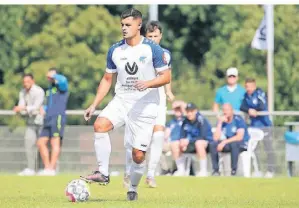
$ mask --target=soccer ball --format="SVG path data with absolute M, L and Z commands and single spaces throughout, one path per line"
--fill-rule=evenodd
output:
M 65 194 L 70 202 L 82 202 L 87 201 L 90 195 L 89 187 L 87 183 L 83 180 L 79 179 L 75 179 L 68 183 L 68 184 L 65 190 Z

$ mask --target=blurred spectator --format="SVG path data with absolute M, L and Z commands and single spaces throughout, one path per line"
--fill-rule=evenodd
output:
M 175 162 L 177 167 L 182 167 L 183 170 L 184 168 L 184 161 L 180 153 L 180 139 L 181 127 L 183 122 L 185 111 L 186 103 L 182 101 L 174 101 L 172 105 L 172 108 L 174 112 L 174 118 L 167 123 L 165 133 L 165 139 L 167 140 L 165 143 L 163 151 L 165 153 L 169 152 L 169 148 L 171 151 L 172 157 Z M 163 155 L 161 162 L 162 170 L 163 168 L 163 163 L 165 164 L 164 159 L 163 161 L 164 157 Z M 164 165 L 164 170 L 166 169 Z
M 43 103 L 45 94 L 42 88 L 35 84 L 34 78 L 32 74 L 25 74 L 23 77 L 23 88 L 19 94 L 19 99 L 18 106 L 15 106 L 13 110 L 17 113 L 21 113 L 22 115 L 26 117 L 26 125 L 27 125 L 24 138 L 25 142 L 25 147 L 27 162 L 27 167 L 23 171 L 18 174 L 21 176 L 30 176 L 35 175 L 36 159 L 36 151 L 35 144 L 40 132 L 43 120 L 42 116 L 39 110 Z
M 231 105 L 235 111 L 240 111 L 240 107 L 243 99 L 244 98 L 245 90 L 241 85 L 237 84 L 238 80 L 238 72 L 237 68 L 228 68 L 226 72 L 227 81 L 227 85 L 226 85 L 222 87 L 217 90 L 216 95 L 213 106 L 213 111 L 217 113 L 219 112 L 219 108 L 224 104 L 227 103 L 231 104 Z
M 50 84 L 49 88 L 46 93 L 47 99 L 47 106 L 45 106 L 45 110 L 43 109 L 41 110 L 45 115 L 44 123 L 42 131 L 37 143 L 44 166 L 44 169 L 37 174 L 42 175 L 47 175 L 51 176 L 56 175 L 56 166 L 57 162 L 60 152 L 61 143 L 63 136 L 64 131 L 64 127 L 66 123 L 66 115 L 65 113 L 67 105 L 68 97 L 68 82 L 66 77 L 60 74 L 58 74 L 55 68 L 51 68 L 47 73 L 47 77 Z M 49 150 L 47 144 L 50 139 L 51 147 L 51 159 L 50 157 Z
M 238 115 L 234 115 L 233 109 L 230 104 L 224 104 L 222 108 L 223 112 L 223 116 L 219 116 L 216 129 L 213 136 L 214 137 L 214 141 L 210 143 L 210 151 L 212 162 L 213 167 L 213 171 L 212 175 L 216 176 L 220 176 L 219 169 L 219 157 L 218 152 L 231 152 L 231 174 L 232 176 L 236 175 L 238 162 L 239 152 L 247 150 L 247 145 L 249 138 L 249 136 L 245 122 L 242 117 Z
M 264 177 L 271 178 L 274 176 L 275 164 L 275 157 L 273 147 L 273 140 L 272 123 L 268 115 L 260 116 L 256 115 L 260 111 L 268 111 L 267 100 L 265 93 L 259 88 L 257 88 L 255 79 L 249 78 L 245 80 L 245 86 L 247 93 L 246 93 L 241 106 L 241 111 L 248 113 L 250 117 L 251 122 L 250 126 L 261 129 L 264 133 L 264 137 L 263 141 L 265 150 L 267 154 L 267 172 Z
M 180 149 L 182 153 L 196 153 L 199 159 L 200 171 L 195 175 L 202 177 L 208 176 L 207 167 L 207 150 L 209 142 L 213 141 L 212 132 L 211 126 L 207 119 L 200 114 L 196 105 L 192 103 L 188 103 L 186 107 L 186 117 L 183 122 L 181 129 Z

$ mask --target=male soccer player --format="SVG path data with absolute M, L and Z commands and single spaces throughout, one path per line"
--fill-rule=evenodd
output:
M 158 110 L 159 98 L 159 93 L 157 88 L 170 82 L 170 71 L 166 61 L 163 49 L 157 44 L 150 40 L 141 36 L 140 31 L 142 23 L 142 16 L 141 12 L 133 8 L 123 11 L 121 18 L 121 23 L 123 36 L 123 40 L 115 44 L 109 49 L 107 57 L 107 66 L 106 71 L 99 85 L 97 94 L 92 105 L 86 111 L 84 116 L 86 120 L 90 119 L 96 107 L 103 99 L 109 91 L 112 84 L 113 77 L 117 74 L 117 79 L 115 89 L 116 96 L 101 113 L 94 124 L 95 138 L 95 148 L 99 169 L 88 176 L 82 176 L 82 178 L 90 182 L 97 182 L 104 185 L 109 184 L 109 159 L 111 151 L 110 139 L 108 133 L 111 130 L 125 124 L 125 135 L 126 147 L 132 148 L 132 154 L 133 162 L 130 174 L 130 186 L 127 195 L 127 199 L 131 201 L 138 199 L 137 187 L 143 174 L 145 166 L 145 154 L 149 146 Z
M 209 143 L 213 141 L 212 130 L 211 126 L 209 122 L 205 117 L 200 114 L 196 105 L 192 103 L 188 103 L 186 107 L 186 117 L 183 122 L 181 129 L 180 144 L 182 154 L 183 153 L 196 153 L 199 159 L 200 171 L 195 175 L 200 177 L 204 177 L 208 176 L 207 167 L 207 150 Z M 182 170 L 178 168 L 178 173 L 182 172 Z
M 158 108 L 158 114 L 156 119 L 150 146 L 150 153 L 148 161 L 148 168 L 146 182 L 150 187 L 155 188 L 157 185 L 154 177 L 155 175 L 155 171 L 160 160 L 162 152 L 164 140 L 164 134 L 166 119 L 166 109 L 167 111 L 166 102 L 166 95 L 168 98 L 168 100 L 173 101 L 174 97 L 173 92 L 172 94 L 170 83 L 158 88 L 159 91 L 160 101 Z M 162 27 L 158 21 L 151 21 L 146 24 L 145 29 L 145 36 L 157 44 L 160 44 L 162 37 Z M 128 182 L 129 178 L 131 163 L 132 159 L 131 158 L 132 153 L 130 147 L 126 151 L 126 166 L 124 180 L 124 186 L 127 187 L 129 186 Z M 170 69 L 171 67 L 171 56 L 170 52 L 166 49 L 162 48 L 164 52 L 165 58 Z
M 257 88 L 255 79 L 251 78 L 246 78 L 245 85 L 246 93 L 241 106 L 241 111 L 248 113 L 250 117 L 251 122 L 250 126 L 256 128 L 263 130 L 265 136 L 263 140 L 265 150 L 267 154 L 267 166 L 268 171 L 265 175 L 266 178 L 270 178 L 274 177 L 275 160 L 275 156 L 273 148 L 273 140 L 272 123 L 268 115 L 258 116 L 257 113 L 259 111 L 268 111 L 267 100 L 265 92 L 261 88 Z
M 213 172 L 212 175 L 216 176 L 220 176 L 219 169 L 219 161 L 218 152 L 231 152 L 231 176 L 235 176 L 237 172 L 237 167 L 238 163 L 239 153 L 247 149 L 247 144 L 249 139 L 249 135 L 247 130 L 247 126 L 245 122 L 242 117 L 238 115 L 234 115 L 233 107 L 227 103 L 222 106 L 223 116 L 219 116 L 216 130 L 213 136 L 214 141 L 210 143 L 209 148 L 211 156 L 213 168 Z
M 64 129 L 66 122 L 66 115 L 65 113 L 67 105 L 68 97 L 68 82 L 66 77 L 60 74 L 58 74 L 55 68 L 50 68 L 47 74 L 47 77 L 50 84 L 49 88 L 46 93 L 47 100 L 47 104 L 44 114 L 46 114 L 45 117 L 42 130 L 39 138 L 37 144 L 44 166 L 44 170 L 38 173 L 38 175 L 45 175 L 52 176 L 56 175 L 56 164 L 60 153 L 61 141 L 63 137 Z M 47 143 L 50 141 L 52 149 L 50 158 L 48 147 Z

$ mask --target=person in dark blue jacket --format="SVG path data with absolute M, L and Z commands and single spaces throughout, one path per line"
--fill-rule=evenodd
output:
M 44 165 L 44 169 L 38 173 L 40 175 L 50 175 L 48 176 L 56 175 L 56 164 L 60 153 L 61 141 L 63 137 L 64 129 L 66 122 L 66 110 L 68 98 L 68 83 L 67 79 L 64 75 L 58 74 L 55 68 L 50 68 L 47 75 L 48 80 L 50 83 L 48 90 L 46 92 L 47 104 L 41 111 L 45 114 L 44 123 L 40 136 L 37 142 L 37 145 Z M 50 140 L 51 146 L 51 156 L 50 158 L 49 151 L 47 144 Z
M 239 155 L 240 152 L 246 150 L 249 138 L 249 135 L 247 130 L 247 126 L 243 118 L 239 115 L 235 115 L 232 106 L 227 103 L 222 106 L 223 116 L 218 118 L 217 126 L 213 136 L 214 141 L 209 144 L 213 168 L 213 172 L 212 175 L 216 176 L 220 176 L 219 169 L 219 157 L 218 152 L 231 152 L 231 175 L 234 176 L 236 175 Z
M 267 172 L 264 177 L 271 178 L 274 176 L 275 168 L 275 156 L 273 148 L 273 138 L 272 123 L 268 115 L 256 115 L 260 111 L 268 111 L 267 98 L 265 93 L 261 88 L 257 88 L 255 79 L 251 78 L 246 78 L 245 85 L 246 93 L 241 106 L 241 111 L 249 114 L 251 122 L 250 126 L 256 128 L 262 129 L 264 133 L 264 137 L 263 141 L 265 150 L 267 154 Z
M 182 153 L 196 153 L 199 159 L 200 165 L 200 171 L 195 175 L 202 177 L 207 176 L 207 151 L 209 143 L 212 141 L 212 129 L 210 124 L 208 120 L 200 114 L 196 105 L 192 103 L 188 103 L 186 109 L 186 117 L 183 122 L 181 129 L 181 134 L 180 145 Z

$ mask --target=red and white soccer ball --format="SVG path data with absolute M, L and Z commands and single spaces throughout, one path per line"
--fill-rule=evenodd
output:
M 75 179 L 68 183 L 68 184 L 65 190 L 65 194 L 70 202 L 82 202 L 87 201 L 90 195 L 89 187 L 87 183 L 83 180 L 79 179 Z

